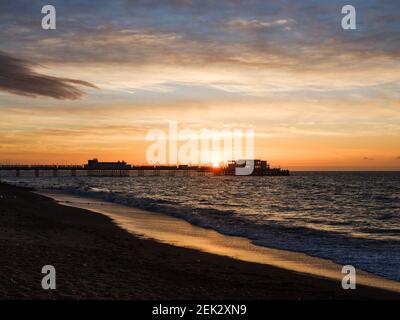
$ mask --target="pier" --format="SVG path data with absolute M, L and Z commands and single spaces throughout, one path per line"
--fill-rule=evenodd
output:
M 39 166 L 33 165 L 0 165 L 0 172 L 8 171 L 9 172 L 14 172 L 16 177 L 21 177 L 23 173 L 32 173 L 28 176 L 39 177 L 60 177 L 69 176 L 74 177 L 78 176 L 99 177 L 109 177 L 150 176 L 204 176 L 217 174 L 219 168 L 206 167 L 188 166 L 183 167 L 177 166 L 132 166 L 126 169 L 86 168 L 85 165 L 78 166 L 76 165 L 72 166 L 44 165 Z
M 225 176 L 235 176 L 235 167 L 241 167 L 235 161 L 231 161 L 226 167 L 200 166 L 182 165 L 157 165 L 153 166 L 149 165 L 130 165 L 123 161 L 113 162 L 100 162 L 96 159 L 88 161 L 87 165 L 0 165 L 0 172 L 4 171 L 15 172 L 15 177 L 21 177 L 22 173 L 31 172 L 29 176 L 40 177 L 60 177 L 69 176 L 74 177 L 78 176 L 99 177 L 125 177 L 136 176 L 140 177 L 149 176 L 212 176 L 216 175 Z M 266 161 L 254 160 L 255 165 L 253 173 L 250 175 L 257 176 L 284 176 L 289 175 L 289 171 L 278 168 L 270 168 Z

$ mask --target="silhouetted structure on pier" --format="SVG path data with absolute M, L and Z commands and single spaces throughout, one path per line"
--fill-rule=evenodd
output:
M 243 168 L 247 167 L 249 172 L 252 172 L 246 175 L 257 176 L 290 176 L 289 170 L 283 170 L 279 168 L 271 168 L 267 161 L 263 160 L 256 159 L 252 160 L 230 161 L 227 167 L 223 169 L 223 175 L 237 175 L 237 169 Z
M 125 161 L 111 162 L 99 162 L 97 158 L 92 160 L 88 160 L 88 164 L 84 165 L 84 169 L 88 170 L 87 172 L 88 176 L 129 176 L 129 172 L 132 168 L 132 166 L 127 164 Z
M 92 170 L 129 170 L 133 167 L 132 166 L 127 164 L 125 161 L 111 162 L 99 162 L 97 158 L 92 160 L 88 160 L 88 164 L 83 166 L 85 169 Z

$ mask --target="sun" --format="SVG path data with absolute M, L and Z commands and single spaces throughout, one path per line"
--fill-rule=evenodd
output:
M 213 168 L 219 168 L 220 166 L 219 162 L 213 162 L 212 165 Z
M 211 150 L 210 159 L 209 157 L 212 167 L 215 168 L 220 168 L 222 163 L 222 156 L 220 152 L 218 151 L 213 150 L 212 152 Z

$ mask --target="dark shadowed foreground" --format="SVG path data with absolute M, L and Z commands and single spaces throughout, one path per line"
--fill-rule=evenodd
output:
M 379 299 L 400 298 L 399 294 L 359 286 L 357 290 L 344 291 L 338 282 L 313 277 L 259 264 L 243 262 L 228 258 L 177 247 L 137 238 L 115 225 L 110 219 L 102 215 L 79 209 L 59 205 L 52 200 L 32 193 L 24 189 L 0 184 L 0 299 L 217 299 L 320 299 L 375 298 Z M 57 290 L 46 291 L 41 288 L 41 269 L 43 265 L 55 265 L 57 273 Z

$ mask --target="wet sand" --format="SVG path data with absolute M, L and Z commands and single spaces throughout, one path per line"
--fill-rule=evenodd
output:
M 359 285 L 356 290 L 342 290 L 339 280 L 327 279 L 320 276 L 301 273 L 283 268 L 279 263 L 291 261 L 294 266 L 297 258 L 283 258 L 277 252 L 271 251 L 269 258 L 272 265 L 244 261 L 246 257 L 240 256 L 234 258 L 203 252 L 189 248 L 159 242 L 128 232 L 123 222 L 91 211 L 58 204 L 52 199 L 30 192 L 25 189 L 0 184 L 0 218 L 1 224 L 0 251 L 0 299 L 7 299 L 400 299 L 400 293 Z M 41 289 L 41 267 L 48 264 L 55 265 L 57 272 L 57 290 L 48 291 Z M 207 245 L 221 249 L 220 240 L 213 235 Z M 237 248 L 237 243 L 245 245 L 240 237 L 231 243 Z M 147 227 L 142 223 L 142 235 Z M 171 234 L 160 227 L 169 238 Z M 226 251 L 216 253 L 230 255 Z M 316 264 L 308 263 L 314 269 Z M 255 257 L 260 256 L 256 251 Z
M 226 256 L 245 261 L 260 263 L 311 275 L 319 277 L 323 277 L 341 281 L 343 277 L 342 266 L 325 259 L 313 257 L 300 253 L 257 246 L 253 244 L 247 238 L 223 235 L 213 230 L 195 226 L 181 219 L 167 215 L 143 210 L 101 200 L 53 191 L 47 191 L 38 193 L 55 199 L 60 204 L 89 210 L 109 216 L 119 226 L 136 236 L 178 246 L 200 250 L 204 252 Z M 369 286 L 400 292 L 400 282 L 388 280 L 357 269 L 357 283 Z

